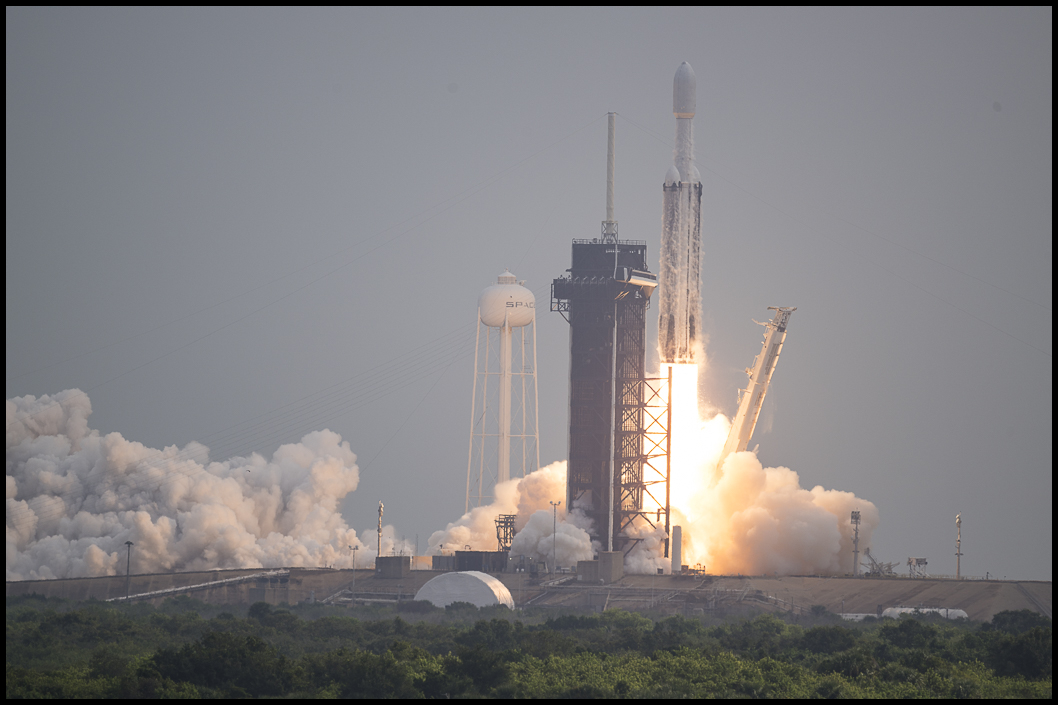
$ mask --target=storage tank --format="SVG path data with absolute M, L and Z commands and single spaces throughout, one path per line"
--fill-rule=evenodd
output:
M 486 288 L 479 294 L 479 314 L 482 323 L 490 327 L 500 328 L 506 325 L 513 328 L 526 326 L 533 322 L 535 311 L 535 297 L 531 291 L 518 283 L 514 275 L 506 270 L 497 279 L 497 283 Z
M 475 379 L 472 403 L 466 503 L 465 512 L 471 509 L 472 487 L 476 490 L 476 507 L 496 499 L 490 493 L 498 485 L 511 479 L 512 437 L 517 445 L 515 467 L 523 476 L 539 468 L 535 311 L 535 296 L 509 270 L 505 270 L 494 283 L 480 292 L 478 299 L 479 322 L 475 356 Z M 512 381 L 518 377 L 521 388 L 519 409 L 512 412 Z M 486 459 L 486 440 L 491 443 L 496 443 L 496 456 Z M 521 421 L 521 429 L 512 428 L 512 413 L 517 413 Z M 498 353 L 498 370 L 489 368 L 489 359 Z M 487 477 L 485 466 L 496 469 L 495 478 Z M 496 401 L 489 401 L 488 390 L 496 390 Z M 531 334 L 531 350 L 527 350 L 527 332 Z M 515 351 L 519 353 L 519 364 L 512 364 Z M 478 399 L 478 382 L 481 378 L 481 400 Z M 484 347 L 482 352 L 482 326 L 485 326 Z M 474 477 L 475 453 L 477 457 L 477 478 Z M 517 340 L 513 335 L 514 329 L 521 331 Z M 494 415 L 489 415 L 489 405 L 494 407 Z M 497 339 L 499 344 L 494 347 L 490 341 Z
M 682 552 L 682 526 L 673 526 L 672 530 L 670 555 L 671 559 L 671 574 L 676 575 L 681 572 Z

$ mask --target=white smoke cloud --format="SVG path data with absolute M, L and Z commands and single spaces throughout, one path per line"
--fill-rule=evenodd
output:
M 640 521 L 640 523 L 631 525 L 625 530 L 625 535 L 635 538 L 640 539 L 624 557 L 624 572 L 631 574 L 656 574 L 659 569 L 669 574 L 670 560 L 664 556 L 665 540 L 667 536 L 663 525 L 659 525 L 652 528 L 648 523 Z
M 558 461 L 521 478 L 513 479 L 495 486 L 495 502 L 474 509 L 430 536 L 428 554 L 435 555 L 444 550 L 462 550 L 469 545 L 472 550 L 496 550 L 498 545 L 495 520 L 501 514 L 515 515 L 515 536 L 510 554 L 550 560 L 552 553 L 552 528 L 555 521 L 550 503 L 566 495 L 566 461 Z M 588 519 L 576 510 L 568 515 L 563 507 L 558 507 L 558 536 L 554 542 L 558 545 L 558 565 L 571 566 L 578 560 L 592 559 L 593 547 L 588 532 Z
M 550 563 L 553 557 L 557 566 L 564 567 L 574 566 L 579 560 L 591 560 L 594 554 L 592 542 L 587 531 L 576 524 L 572 519 L 577 513 L 575 509 L 571 516 L 557 520 L 551 510 L 538 510 L 533 513 L 524 527 L 514 538 L 511 548 L 511 555 L 522 555 Z M 581 513 L 580 520 L 586 521 Z
M 113 433 L 102 436 L 87 426 L 92 404 L 80 390 L 67 390 L 53 396 L 12 398 L 6 401 L 7 580 L 109 575 L 125 571 L 126 541 L 133 541 L 132 571 L 139 572 L 294 566 L 352 566 L 351 546 L 358 547 L 357 565 L 370 565 L 376 552 L 376 531 L 363 543 L 337 512 L 341 499 L 357 488 L 359 476 L 355 455 L 337 433 L 325 430 L 308 433 L 299 443 L 280 446 L 269 460 L 258 454 L 211 463 L 206 446 L 193 442 L 181 449 L 171 446 L 158 451 Z M 405 550 L 392 526 L 383 527 L 383 554 Z
M 764 468 L 754 453 L 744 452 L 731 455 L 725 460 L 719 480 L 703 503 L 699 518 L 690 525 L 691 549 L 711 571 L 750 574 L 778 573 L 783 574 L 840 573 L 852 571 L 852 532 L 849 519 L 852 509 L 861 510 L 860 544 L 870 545 L 871 534 L 880 521 L 876 505 L 847 492 L 830 490 L 817 486 L 810 490 L 801 487 L 797 473 L 785 467 Z

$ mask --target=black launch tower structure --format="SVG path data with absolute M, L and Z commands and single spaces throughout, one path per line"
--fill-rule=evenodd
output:
M 582 511 L 592 522 L 591 538 L 605 551 L 629 551 L 638 542 L 625 531 L 638 516 L 655 527 L 663 520 L 668 537 L 669 428 L 671 420 L 668 403 L 671 380 L 645 377 L 646 311 L 657 280 L 647 267 L 645 241 L 617 240 L 615 223 L 604 223 L 603 238 L 572 241 L 572 265 L 566 276 L 552 280 L 551 310 L 560 312 L 570 325 L 569 431 L 566 507 Z

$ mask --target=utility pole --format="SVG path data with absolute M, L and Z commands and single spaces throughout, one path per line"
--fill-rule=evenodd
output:
M 130 541 L 126 541 L 126 545 L 128 548 L 127 564 L 126 587 L 126 602 L 129 598 L 130 588 L 130 574 L 131 552 L 131 548 L 134 544 Z
M 552 578 L 555 571 L 557 560 L 557 507 L 561 505 L 561 501 L 557 502 L 549 501 L 553 508 L 553 546 L 552 573 Z
M 957 560 L 957 565 L 956 578 L 961 580 L 961 533 L 961 513 L 956 516 L 957 534 L 957 550 L 956 554 Z
M 358 546 L 348 546 L 352 550 L 353 556 L 353 561 L 352 584 L 352 589 L 353 598 L 355 601 L 355 581 L 356 559 L 356 551 L 358 550 Z

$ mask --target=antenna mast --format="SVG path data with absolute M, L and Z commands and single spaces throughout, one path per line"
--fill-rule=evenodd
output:
M 602 224 L 602 236 L 603 242 L 617 242 L 618 234 L 618 228 L 614 211 L 614 183 L 615 161 L 615 123 L 616 113 L 610 112 L 608 116 L 608 142 L 607 167 L 606 214 L 606 219 Z

